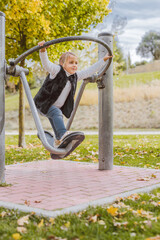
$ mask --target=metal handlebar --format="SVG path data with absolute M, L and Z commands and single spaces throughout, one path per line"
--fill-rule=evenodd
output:
M 88 36 L 71 36 L 69 37 L 65 37 L 56 39 L 46 42 L 45 42 L 43 46 L 36 46 L 28 50 L 22 54 L 17 58 L 15 60 L 10 62 L 10 65 L 13 66 L 14 66 L 23 60 L 29 55 L 36 51 L 40 50 L 42 48 L 59 43 L 64 42 L 72 41 L 83 40 L 96 42 L 104 46 L 104 48 L 106 48 L 110 56 L 112 56 L 112 52 L 108 45 L 102 40 L 101 40 L 98 38 L 96 38 Z M 106 66 L 98 73 L 97 78 L 100 78 L 109 67 L 111 63 L 112 59 L 111 57 L 107 62 Z

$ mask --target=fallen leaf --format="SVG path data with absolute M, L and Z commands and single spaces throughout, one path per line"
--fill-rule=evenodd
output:
M 134 201 L 135 200 L 137 200 L 141 197 L 136 193 L 131 195 L 126 199 L 130 199 Z
M 42 219 L 38 225 L 38 228 L 42 228 L 40 227 L 44 226 L 44 219 Z
M 116 202 L 120 202 L 124 200 L 126 198 L 120 197 L 116 197 Z
M 17 220 L 17 222 L 19 226 L 23 226 L 24 224 L 28 224 L 29 223 L 28 219 L 29 221 L 29 215 L 25 215 L 27 216 L 24 216 L 21 218 Z
M 145 240 L 160 240 L 160 235 L 156 235 L 158 236 L 146 238 Z
M 128 224 L 127 220 L 126 222 L 116 222 L 112 223 L 115 224 L 113 225 L 117 227 L 124 226 L 126 227 Z
M 69 221 L 65 223 L 64 226 L 68 228 L 70 227 L 70 222 Z
M 21 233 L 26 233 L 27 231 L 28 230 L 24 227 L 17 227 L 17 231 Z
M 124 215 L 128 212 L 126 211 L 122 212 L 119 212 L 118 215 L 119 217 Z
M 3 210 L 0 214 L 0 215 L 2 218 L 6 215 L 8 214 L 4 211 Z
M 152 222 L 149 220 L 144 221 L 142 222 L 144 223 L 149 227 L 151 228 L 152 226 Z
M 137 179 L 137 181 L 148 181 L 154 178 L 156 178 L 156 175 L 152 174 L 151 176 L 145 176 L 147 177 Z
M 140 178 L 136 180 L 138 181 L 149 181 L 151 179 L 148 177 L 143 177 L 145 178 Z
M 30 205 L 30 201 L 26 200 L 25 199 L 25 203 L 24 201 L 25 205 L 29 206 Z
M 34 200 L 36 201 L 33 202 L 37 203 L 41 203 L 41 201 Z
M 89 219 L 89 222 L 95 222 L 93 223 L 97 222 L 97 220 L 98 216 L 96 214 L 95 216 L 91 216 Z
M 153 217 L 151 212 L 148 212 L 142 209 L 138 209 L 137 211 L 133 211 L 133 213 L 135 213 L 140 216 L 143 217 L 145 217 L 151 219 Z
M 151 178 L 156 178 L 156 176 L 157 175 L 153 174 L 152 173 Z
M 115 207 L 111 206 L 107 209 L 107 212 L 113 216 L 114 216 L 118 215 L 118 208 L 113 208 Z
M 105 222 L 103 220 L 99 220 L 98 223 L 101 225 L 105 225 Z
M 153 204 L 155 206 L 160 206 L 160 202 L 158 202 L 152 201 L 151 204 Z
M 55 224 L 55 222 L 54 218 L 50 218 L 49 221 L 51 224 L 51 225 Z
M 12 237 L 14 240 L 18 240 L 21 239 L 21 235 L 18 233 L 14 233 L 13 235 L 12 233 Z

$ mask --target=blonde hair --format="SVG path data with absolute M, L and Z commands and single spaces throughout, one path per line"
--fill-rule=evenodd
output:
M 74 53 L 70 52 L 66 52 L 62 54 L 59 60 L 59 64 L 62 65 L 66 62 L 69 57 L 69 56 L 73 56 L 77 57 Z

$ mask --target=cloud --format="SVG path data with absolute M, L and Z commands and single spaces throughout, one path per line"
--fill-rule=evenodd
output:
M 98 30 L 103 31 L 110 31 L 112 23 L 116 15 L 127 18 L 127 24 L 124 28 L 120 35 L 118 35 L 119 42 L 123 49 L 125 54 L 129 53 L 128 52 L 132 53 L 131 55 L 132 62 L 134 62 L 141 57 L 136 55 L 136 49 L 138 46 L 142 38 L 145 33 L 151 30 L 154 31 L 160 31 L 160 26 L 159 28 L 160 20 L 160 16 L 159 12 L 160 6 L 160 1 L 158 0 L 151 0 L 153 1 L 147 0 L 143 1 L 137 0 L 111 0 L 111 6 L 113 6 L 112 13 L 107 16 L 104 20 L 103 24 L 100 24 L 97 26 Z
M 144 60 L 136 54 L 136 49 L 141 41 L 142 38 L 145 33 L 151 30 L 160 32 L 160 10 L 159 12 L 160 6 L 160 0 L 141 0 L 143 1 L 137 0 L 111 0 L 110 5 L 112 9 L 112 13 L 105 17 L 103 22 L 97 25 L 96 29 L 92 29 L 91 36 L 97 36 L 101 32 L 111 32 L 113 22 L 115 18 L 123 19 L 127 18 L 127 23 L 123 29 L 118 36 L 119 41 L 119 45 L 122 46 L 122 51 L 123 49 L 125 56 L 129 51 L 131 54 L 131 58 L 132 62 Z
M 160 15 L 159 17 L 144 19 L 146 20 L 142 19 L 134 19 L 129 21 L 126 29 L 132 28 L 139 29 L 143 29 L 144 32 L 151 30 L 155 30 L 159 31 L 160 29 L 159 25 L 160 23 Z

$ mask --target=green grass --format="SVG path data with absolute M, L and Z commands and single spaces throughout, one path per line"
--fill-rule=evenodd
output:
M 21 239 L 28 240 L 51 240 L 49 239 L 58 240 L 106 240 L 148 240 L 152 237 L 158 237 L 153 239 L 159 239 L 158 236 L 160 232 L 160 188 L 148 194 L 134 194 L 125 198 L 118 199 L 111 205 L 107 205 L 94 207 L 90 207 L 77 213 L 71 214 L 67 214 L 54 218 L 45 218 L 36 216 L 34 213 L 27 214 L 22 212 L 0 208 L 0 239 L 3 240 Z M 26 222 L 21 221 L 25 218 Z
M 7 165 L 10 164 L 16 164 L 17 162 L 21 163 L 26 162 L 41 160 L 50 158 L 50 153 L 45 150 L 37 136 L 26 136 L 26 148 L 20 148 L 16 145 L 18 145 L 18 136 L 17 136 L 11 135 L 13 136 L 6 136 L 6 147 L 5 160 Z
M 117 87 L 123 88 L 123 87 L 127 88 L 132 86 L 134 85 L 138 86 L 139 85 L 149 84 L 150 83 L 154 80 L 160 80 L 160 73 L 159 71 L 157 72 L 150 72 L 142 73 L 130 74 L 126 75 L 114 76 L 114 86 Z
M 17 110 L 19 107 L 19 93 L 15 93 L 17 94 L 7 94 L 5 100 L 5 111 L 10 111 Z M 32 96 L 34 97 L 36 93 L 37 93 L 39 88 L 35 88 L 37 89 L 32 89 L 31 92 Z M 25 102 L 27 106 L 28 104 L 28 102 L 25 94 Z
M 123 166 L 146 167 L 160 169 L 160 135 L 131 135 L 129 136 L 114 136 L 114 141 L 113 143 L 114 147 L 113 151 L 114 157 L 114 164 Z M 6 136 L 6 164 L 11 164 L 19 162 L 23 163 L 24 162 L 34 161 L 43 159 L 50 159 L 50 154 L 45 150 L 40 141 L 36 136 L 26 136 L 26 141 L 27 147 L 23 149 L 18 147 L 17 148 L 18 136 Z M 87 136 L 81 145 L 70 155 L 65 159 L 67 160 L 87 162 L 98 162 L 98 136 L 96 135 L 94 136 Z

